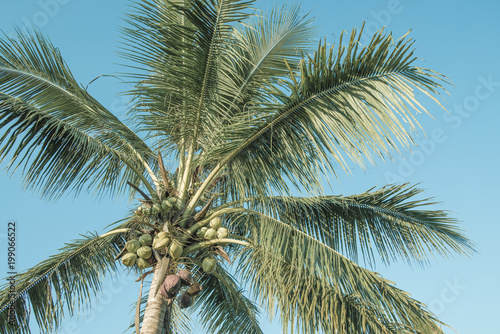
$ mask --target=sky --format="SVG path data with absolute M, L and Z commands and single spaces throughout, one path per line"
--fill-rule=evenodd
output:
M 443 103 L 448 112 L 431 103 L 425 104 L 433 117 L 422 115 L 418 117 L 426 133 L 418 136 L 416 146 L 387 162 L 362 170 L 354 168 L 350 175 L 340 173 L 329 192 L 346 195 L 360 193 L 372 187 L 392 183 L 410 182 L 426 189 L 426 195 L 442 202 L 434 208 L 448 210 L 459 220 L 466 234 L 476 245 L 478 253 L 471 257 L 436 258 L 428 269 L 411 268 L 403 263 L 376 267 L 377 271 L 424 303 L 443 321 L 462 334 L 498 333 L 498 323 L 500 291 L 497 286 L 500 273 L 498 240 L 500 229 L 498 214 L 500 179 L 498 175 L 500 156 L 499 106 L 500 102 L 500 29 L 497 22 L 500 6 L 498 1 L 429 1 L 425 0 L 343 1 L 311 0 L 302 4 L 303 10 L 316 18 L 319 37 L 334 42 L 344 30 L 349 31 L 365 22 L 366 33 L 370 34 L 383 27 L 398 37 L 411 30 L 410 35 L 414 39 L 419 66 L 433 69 L 447 76 L 454 85 L 447 85 Z M 76 198 L 71 194 L 55 202 L 48 202 L 35 193 L 22 189 L 21 171 L 7 173 L 4 161 L 0 166 L 0 277 L 5 277 L 7 272 L 6 249 L 7 223 L 14 219 L 18 224 L 16 270 L 22 271 L 50 256 L 67 241 L 77 238 L 88 231 L 102 232 L 105 226 L 123 217 L 134 205 L 125 198 L 101 199 L 84 192 Z M 18 27 L 35 25 L 58 46 L 78 81 L 85 85 L 101 74 L 115 74 L 122 70 L 117 53 L 120 36 L 120 26 L 129 2 L 124 0 L 41 0 L 3 1 L 0 11 L 0 29 L 8 34 Z M 122 275 L 105 281 L 102 297 L 91 308 L 77 317 L 67 318 L 59 333 L 66 334 L 91 333 L 122 333 L 133 318 L 131 303 L 135 302 L 139 289 L 134 277 Z M 99 101 L 120 117 L 124 115 L 126 99 L 116 94 L 128 88 L 116 78 L 104 77 L 91 84 L 89 90 Z M 279 321 L 270 322 L 264 316 L 261 326 L 266 334 L 280 332 Z M 262 8 L 272 8 L 278 2 L 262 1 L 256 5 Z

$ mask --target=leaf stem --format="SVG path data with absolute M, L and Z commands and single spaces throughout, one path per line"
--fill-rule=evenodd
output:
M 250 243 L 245 241 L 227 238 L 224 238 L 220 239 L 215 239 L 199 243 L 185 248 L 181 256 L 182 257 L 184 257 L 195 251 L 215 244 L 222 243 L 230 243 L 239 244 L 245 246 L 251 245 L 250 244 Z

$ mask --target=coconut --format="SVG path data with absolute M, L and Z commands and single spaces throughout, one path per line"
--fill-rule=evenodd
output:
M 163 231 L 155 235 L 155 237 L 153 238 L 153 242 L 152 244 L 154 249 L 155 247 L 157 242 L 161 239 L 167 238 L 168 237 L 168 233 L 167 233 Z
M 139 269 L 144 269 L 150 267 L 150 265 L 148 261 L 142 258 L 138 257 L 136 261 L 136 264 Z
M 227 229 L 227 228 L 222 227 L 217 230 L 217 238 L 220 239 L 225 238 L 227 237 L 229 233 Z
M 156 214 L 160 213 L 161 209 L 160 205 L 156 204 L 154 204 L 151 210 L 152 214 Z
M 172 298 L 175 297 L 181 286 L 181 279 L 179 276 L 175 275 L 167 275 L 163 283 L 160 290 L 161 294 L 168 298 Z
M 178 243 L 174 241 L 170 246 L 168 252 L 171 257 L 175 260 L 175 259 L 179 258 L 182 253 L 183 249 L 183 246 Z
M 152 238 L 150 234 L 144 234 L 139 238 L 139 242 L 143 245 L 151 245 L 152 241 Z
M 162 249 L 166 248 L 169 244 L 170 242 L 170 238 L 160 238 L 162 239 L 158 239 L 153 245 L 153 248 L 156 250 Z
M 211 273 L 214 271 L 217 263 L 217 261 L 215 258 L 211 257 L 208 257 L 204 259 L 202 263 L 202 268 L 205 272 L 210 274 Z
M 209 224 L 211 228 L 215 229 L 216 230 L 221 227 L 222 223 L 221 219 L 218 217 L 216 217 L 212 219 Z
M 184 292 L 183 291 L 178 297 L 179 308 L 182 309 L 186 308 L 192 305 L 193 301 L 193 298 L 188 293 Z
M 198 283 L 196 282 L 189 286 L 186 291 L 189 295 L 194 297 L 200 293 L 202 289 L 202 286 Z
M 166 200 L 171 203 L 173 205 L 177 202 L 177 198 L 175 197 L 171 197 Z
M 204 227 L 206 226 L 202 227 L 197 231 L 197 235 L 199 238 L 203 238 L 205 234 L 208 229 L 208 227 Z
M 186 270 L 179 270 L 176 275 L 180 277 L 182 285 L 187 286 L 191 285 L 192 279 L 192 273 Z
M 201 229 L 198 229 L 196 233 L 196 236 L 199 238 L 203 238 L 205 234 L 206 230 L 206 227 L 204 231 L 202 227 Z
M 162 209 L 167 213 L 172 209 L 173 205 L 174 204 L 170 202 L 170 201 L 166 199 L 165 201 L 164 199 L 161 205 Z
M 217 231 L 215 229 L 211 228 L 209 228 L 205 233 L 204 238 L 208 240 L 211 240 L 216 238 L 217 236 Z
M 160 239 L 169 237 L 168 236 L 168 233 L 163 231 L 159 232 L 156 236 Z
M 137 240 L 133 239 L 128 241 L 127 242 L 125 246 L 128 252 L 129 251 L 130 253 L 134 253 L 141 247 L 141 243 Z
M 148 246 L 141 246 L 137 251 L 137 255 L 141 258 L 145 259 L 145 260 L 149 259 L 152 255 L 152 249 Z
M 132 266 L 136 263 L 137 255 L 133 253 L 126 253 L 121 259 L 122 263 L 127 266 Z

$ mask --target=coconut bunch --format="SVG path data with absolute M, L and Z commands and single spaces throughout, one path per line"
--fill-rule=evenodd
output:
M 162 231 L 156 234 L 153 240 L 153 249 L 157 250 L 161 255 L 165 255 L 167 252 L 171 258 L 175 260 L 179 258 L 182 253 L 183 249 L 183 245 L 177 240 L 173 238 L 171 238 L 167 232 Z
M 204 178 L 203 172 L 199 167 L 195 168 L 187 190 L 187 197 L 183 202 L 180 197 L 181 193 L 172 179 L 177 177 L 168 173 L 163 165 L 161 155 L 158 156 L 160 174 L 158 180 L 162 181 L 150 186 L 148 195 L 138 187 L 129 182 L 128 184 L 138 192 L 144 198 L 138 200 L 142 203 L 134 210 L 135 216 L 133 220 L 139 225 L 148 226 L 150 229 L 139 229 L 129 234 L 131 239 L 126 241 L 125 247 L 115 260 L 120 258 L 123 264 L 130 267 L 135 266 L 141 270 L 161 263 L 165 263 L 154 273 L 159 275 L 159 284 L 154 288 L 165 298 L 177 300 L 181 309 L 191 306 L 196 295 L 202 290 L 202 286 L 194 280 L 191 273 L 186 270 L 181 270 L 174 274 L 168 274 L 176 271 L 178 266 L 188 261 L 197 265 L 200 273 L 211 274 L 217 269 L 218 261 L 214 254 L 218 254 L 230 262 L 228 255 L 223 249 L 223 245 L 207 242 L 216 239 L 226 239 L 229 235 L 229 231 L 223 225 L 220 217 L 209 218 L 212 205 L 224 196 L 224 185 L 220 177 L 206 188 L 198 204 L 198 210 L 194 210 L 186 215 L 184 205 L 201 185 Z M 142 279 L 153 272 L 152 270 L 141 275 Z M 189 250 L 185 256 L 190 258 L 181 258 L 185 250 Z
M 170 275 L 166 276 L 161 286 L 160 291 L 162 295 L 166 298 L 171 299 L 176 298 L 179 305 L 180 309 L 186 308 L 192 305 L 195 297 L 197 295 L 202 291 L 202 286 L 198 282 L 194 281 L 191 272 L 184 270 L 180 270 L 174 275 Z
M 209 222 L 209 226 L 204 226 L 196 231 L 196 236 L 201 239 L 209 240 L 226 238 L 229 234 L 228 228 L 222 227 L 222 222 L 220 218 L 216 217 Z
M 162 200 L 156 199 L 151 200 L 144 203 L 136 209 L 134 213 L 139 217 L 143 217 L 156 219 L 157 216 L 161 214 L 164 217 L 168 216 L 174 208 L 178 210 L 180 209 L 180 201 L 177 197 L 173 196 Z
M 138 239 L 133 239 L 126 242 L 124 251 L 121 260 L 124 265 L 131 267 L 135 265 L 140 269 L 144 269 L 151 266 L 154 261 L 151 245 L 152 245 L 153 239 L 149 233 L 146 233 L 141 235 Z

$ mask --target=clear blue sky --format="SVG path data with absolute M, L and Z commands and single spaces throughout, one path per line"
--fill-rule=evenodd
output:
M 420 118 L 428 137 L 419 137 L 419 146 L 394 158 L 394 162 L 382 164 L 365 171 L 355 169 L 352 176 L 341 175 L 332 192 L 350 194 L 361 192 L 373 186 L 394 182 L 422 183 L 428 194 L 443 202 L 439 207 L 452 211 L 477 246 L 479 253 L 472 258 L 435 259 L 431 268 L 424 270 L 397 264 L 387 268 L 380 266 L 377 270 L 427 305 L 445 322 L 451 325 L 461 334 L 498 333 L 499 298 L 498 279 L 500 275 L 498 241 L 500 226 L 497 210 L 499 203 L 500 122 L 500 67 L 500 29 L 497 22 L 500 6 L 498 1 L 432 1 L 428 0 L 344 1 L 311 0 L 303 4 L 303 9 L 315 15 L 320 30 L 319 37 L 326 36 L 331 42 L 344 30 L 349 30 L 365 21 L 367 30 L 373 31 L 384 26 L 398 37 L 412 29 L 411 36 L 415 39 L 420 66 L 434 69 L 448 76 L 455 85 L 447 87 L 451 96 L 446 96 L 448 115 L 434 105 L 429 105 L 434 120 L 426 116 Z M 5 32 L 13 31 L 13 24 L 20 26 L 33 22 L 58 46 L 79 81 L 86 84 L 100 74 L 113 74 L 121 70 L 116 52 L 119 38 L 119 28 L 127 0 L 42 0 L 4 1 L 0 14 L 0 28 Z M 46 258 L 67 241 L 89 231 L 101 231 L 107 225 L 121 218 L 131 206 L 125 198 L 99 201 L 90 194 L 83 194 L 75 200 L 71 195 L 54 203 L 46 203 L 35 194 L 21 190 L 20 173 L 7 176 L 4 162 L 0 167 L 0 249 L 6 249 L 6 226 L 9 219 L 17 220 L 19 227 L 18 244 L 18 271 L 23 270 Z M 117 282 L 106 281 L 104 295 L 91 311 L 67 320 L 60 333 L 121 333 L 132 319 L 131 305 L 137 298 L 138 286 L 133 277 L 126 277 Z M 117 92 L 126 88 L 113 78 L 102 78 L 91 86 L 90 90 L 103 104 L 119 115 L 123 115 L 125 101 L 117 96 Z M 263 319 L 264 333 L 279 332 L 279 323 L 269 324 Z M 6 276 L 6 257 L 0 252 L 0 277 Z M 271 8 L 276 2 L 262 0 L 258 6 Z

